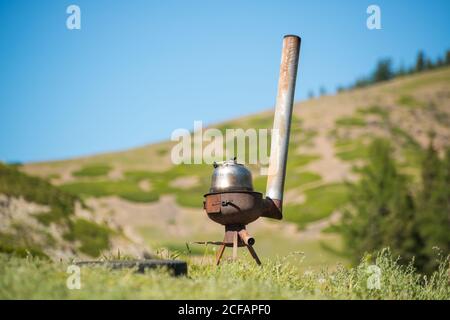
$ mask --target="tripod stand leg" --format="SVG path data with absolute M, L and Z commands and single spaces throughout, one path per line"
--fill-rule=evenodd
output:
M 225 249 L 225 243 L 221 244 L 223 245 L 220 245 L 219 249 L 216 255 L 216 265 L 219 265 Z
M 237 258 L 238 241 L 238 234 L 235 230 L 235 232 L 233 232 L 233 247 L 232 258 L 234 262 Z
M 258 257 L 255 251 L 252 246 L 248 245 L 246 245 L 250 253 L 258 265 L 261 265 L 261 262 Z

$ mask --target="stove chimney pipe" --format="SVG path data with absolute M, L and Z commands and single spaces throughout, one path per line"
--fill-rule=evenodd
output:
M 273 218 L 281 219 L 282 205 L 287 160 L 290 130 L 297 71 L 301 38 L 294 35 L 286 35 L 283 40 L 283 45 L 277 96 L 271 144 L 271 151 L 266 192 L 266 197 L 271 200 L 278 210 L 278 214 L 264 214 Z

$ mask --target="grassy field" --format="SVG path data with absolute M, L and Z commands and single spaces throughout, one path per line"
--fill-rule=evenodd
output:
M 0 230 L 0 297 L 9 298 L 295 298 L 379 298 L 448 299 L 448 276 L 443 271 L 432 278 L 425 278 L 408 269 L 397 266 L 391 257 L 383 256 L 375 263 L 383 269 L 382 290 L 366 290 L 368 261 L 352 269 L 344 252 L 341 238 L 333 224 L 341 209 L 347 205 L 348 191 L 345 183 L 358 178 L 358 169 L 367 159 L 368 144 L 378 137 L 390 139 L 395 149 L 396 160 L 403 170 L 415 179 L 420 179 L 418 168 L 432 130 L 436 148 L 443 150 L 450 140 L 450 67 L 403 77 L 365 88 L 346 91 L 333 96 L 324 96 L 296 103 L 293 114 L 285 190 L 284 219 L 276 222 L 260 219 L 248 228 L 257 241 L 255 248 L 264 262 L 263 268 L 256 268 L 243 250 L 239 251 L 240 262 L 215 268 L 210 263 L 214 253 L 213 248 L 190 244 L 190 252 L 186 247 L 186 242 L 223 239 L 223 228 L 208 220 L 202 209 L 203 194 L 208 192 L 212 170 L 212 165 L 173 165 L 170 155 L 174 142 L 168 141 L 129 150 L 55 162 L 32 163 L 13 167 L 0 164 L 0 196 L 19 204 L 21 214 L 11 215 L 9 227 Z M 95 257 L 125 247 L 123 242 L 114 240 L 126 230 L 130 236 L 138 236 L 149 252 L 178 255 L 189 262 L 189 277 L 173 278 L 163 272 L 151 272 L 146 275 L 137 275 L 124 271 L 110 272 L 101 268 L 83 269 L 83 290 L 70 292 L 65 286 L 67 262 L 56 263 L 25 256 L 29 253 L 59 261 L 60 246 L 67 247 L 64 252 L 77 257 Z M 213 126 L 222 131 L 228 129 L 271 128 L 273 123 L 273 107 L 272 110 L 227 121 Z M 260 175 L 259 165 L 249 165 L 254 177 L 255 191 L 264 192 L 267 178 Z M 44 211 L 28 211 L 37 206 Z
M 104 176 L 108 174 L 110 172 L 111 168 L 110 166 L 101 164 L 92 164 L 94 165 L 89 165 L 84 167 L 79 170 L 72 173 L 74 176 L 79 177 L 91 177 Z
M 54 263 L 36 258 L 17 258 L 0 254 L 0 299 L 190 299 L 413 299 L 450 299 L 448 268 L 448 259 L 442 261 L 439 270 L 429 277 L 420 276 L 410 267 L 399 266 L 387 250 L 374 258 L 366 257 L 357 267 L 349 269 L 342 266 L 333 271 L 324 269 L 319 271 L 299 271 L 298 266 L 302 264 L 303 256 L 294 254 L 274 260 L 264 261 L 264 265 L 260 266 L 244 261 L 233 263 L 223 263 L 220 267 L 189 261 L 188 276 L 174 277 L 164 270 L 156 270 L 148 271 L 144 274 L 137 274 L 130 270 L 118 270 L 112 271 L 102 267 L 82 267 L 80 275 L 81 289 L 68 289 L 66 283 L 68 278 L 67 263 Z
M 304 228 L 309 223 L 328 217 L 333 211 L 338 209 L 347 202 L 347 187 L 343 184 L 330 184 L 306 190 L 306 202 L 298 205 L 287 205 L 284 210 L 284 215 L 288 221 L 292 221 L 299 225 L 300 228 Z
M 66 192 L 44 180 L 36 177 L 31 177 L 19 171 L 15 167 L 0 164 L 0 194 L 16 199 L 21 198 L 32 203 L 41 205 L 43 211 L 30 214 L 16 206 L 12 215 L 2 210 L 0 215 L 2 226 L 0 233 L 0 252 L 19 254 L 23 256 L 30 252 L 37 255 L 46 257 L 48 249 L 70 246 L 74 252 L 80 252 L 92 256 L 98 256 L 101 251 L 109 248 L 110 236 L 114 233 L 107 226 L 75 216 L 75 209 L 77 202 L 81 208 L 84 205 L 79 198 Z M 23 217 L 25 213 L 27 218 Z

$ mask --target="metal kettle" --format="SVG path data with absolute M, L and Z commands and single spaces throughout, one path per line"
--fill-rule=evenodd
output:
M 237 163 L 236 158 L 219 163 L 214 163 L 214 171 L 212 175 L 210 193 L 234 192 L 241 191 L 253 191 L 252 176 L 251 172 L 244 165 Z

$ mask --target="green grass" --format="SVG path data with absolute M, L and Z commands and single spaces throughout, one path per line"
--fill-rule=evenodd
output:
M 311 172 L 301 172 L 299 173 L 291 173 L 286 176 L 285 187 L 285 189 L 290 189 L 294 188 L 313 182 L 319 181 L 321 180 L 321 176 L 315 173 Z
M 62 189 L 69 193 L 86 196 L 101 197 L 103 196 L 118 195 L 125 193 L 130 193 L 136 191 L 140 191 L 139 187 L 135 184 L 127 181 L 110 181 L 104 180 L 106 181 L 80 182 L 69 183 L 62 186 Z
M 291 128 L 291 135 L 290 144 L 294 143 L 297 147 L 297 145 L 306 146 L 312 146 L 313 144 L 313 140 L 317 135 L 318 134 L 316 130 L 309 129 L 307 130 L 299 126 L 295 126 L 294 123 Z
M 0 232 L 0 253 L 12 254 L 19 257 L 25 257 L 30 254 L 37 257 L 44 258 L 48 258 L 48 257 L 39 246 L 28 237 L 28 233 L 22 236 L 17 236 L 17 234 L 2 232 Z
M 135 202 L 150 202 L 157 201 L 160 195 L 167 194 L 175 194 L 178 203 L 184 206 L 193 207 L 202 205 L 202 195 L 209 189 L 204 187 L 209 184 L 210 175 L 212 171 L 212 166 L 202 165 L 180 165 L 163 172 L 139 171 L 131 171 L 125 172 L 125 179 L 117 181 L 88 181 L 74 182 L 63 185 L 62 188 L 66 191 L 76 195 L 85 196 L 100 197 L 116 195 L 124 199 Z M 200 176 L 201 182 L 199 186 L 195 186 L 186 190 L 175 187 L 171 185 L 172 181 L 179 177 L 194 175 Z M 144 191 L 140 189 L 139 184 L 141 180 L 148 180 L 152 186 L 152 191 Z
M 101 254 L 103 250 L 107 250 L 110 246 L 110 236 L 114 232 L 108 228 L 89 221 L 84 219 L 78 219 L 72 222 L 72 227 L 69 232 L 64 235 L 65 239 L 71 241 L 77 241 L 81 244 L 79 248 L 81 252 L 93 257 L 97 257 Z
M 203 164 L 199 165 L 185 165 L 187 164 L 175 166 L 167 171 L 157 173 L 145 171 L 134 171 L 126 172 L 125 175 L 127 179 L 136 183 L 141 180 L 148 179 L 152 185 L 153 191 L 160 195 L 165 194 L 175 194 L 178 205 L 189 207 L 202 207 L 203 195 L 209 191 L 210 177 L 213 169 L 212 165 L 207 165 Z M 199 184 L 186 189 L 176 187 L 171 184 L 171 182 L 180 177 L 187 177 L 189 176 L 195 176 L 199 177 Z
M 271 114 L 269 115 L 258 115 L 253 117 L 247 122 L 241 126 L 245 129 L 249 128 L 260 129 L 271 129 L 273 126 L 273 115 Z
M 287 169 L 290 173 L 292 169 L 293 169 L 304 166 L 320 158 L 318 155 L 301 154 L 301 155 L 295 153 L 294 150 L 290 150 L 293 152 L 289 152 L 288 160 L 287 165 Z
M 429 71 L 413 76 L 406 82 L 400 87 L 401 92 L 412 93 L 421 88 L 435 86 L 433 85 L 445 83 L 450 84 L 450 67 L 442 67 L 437 70 Z M 395 87 L 390 89 L 395 91 L 397 94 L 400 89 Z
M 336 153 L 335 153 L 338 158 L 344 161 L 352 161 L 362 159 L 366 159 L 368 155 L 368 147 L 360 137 L 356 139 L 338 139 L 335 143 Z
M 112 169 L 111 166 L 103 164 L 91 164 L 93 165 L 88 165 L 84 167 L 83 167 L 79 170 L 72 173 L 73 176 L 78 177 L 93 177 L 106 176 L 110 171 Z
M 311 172 L 303 171 L 305 172 L 294 172 L 290 173 L 286 176 L 285 185 L 285 189 L 292 189 L 312 182 L 321 181 L 321 176 L 315 173 Z M 267 181 L 267 176 L 259 176 L 254 178 L 253 185 L 255 190 L 259 192 L 265 192 Z
M 354 144 L 354 140 L 350 139 L 337 139 L 334 144 L 335 147 L 338 148 L 349 148 L 353 147 Z
M 366 159 L 368 155 L 368 150 L 366 146 L 362 145 L 357 145 L 354 149 L 342 151 L 337 152 L 336 155 L 339 159 L 346 161 L 352 161 L 360 159 Z
M 290 232 L 286 233 L 282 232 L 267 232 L 267 228 L 259 229 L 254 229 L 251 224 L 247 229 L 256 239 L 255 249 L 260 257 L 264 259 L 276 259 L 282 256 L 288 255 L 293 252 L 302 252 L 302 265 L 297 265 L 299 272 L 312 269 L 317 270 L 324 267 L 332 267 L 339 263 L 347 265 L 348 263 L 347 257 L 341 255 L 343 245 L 340 235 L 336 234 L 329 234 L 321 236 L 320 239 L 310 239 L 302 237 L 297 237 Z M 169 233 L 156 227 L 144 226 L 138 229 L 139 233 L 149 247 L 157 249 L 166 248 L 177 254 L 181 254 L 181 259 L 188 259 L 192 256 L 196 256 L 206 261 L 213 259 L 218 246 L 212 245 L 196 244 L 191 241 L 222 240 L 224 235 L 222 227 L 210 221 L 206 228 L 191 230 L 188 234 L 184 233 L 180 235 Z M 239 258 L 246 261 L 253 261 L 244 248 L 240 248 L 238 251 Z M 227 249 L 224 255 L 225 259 L 231 256 L 231 249 Z M 189 255 L 184 244 L 189 243 L 189 247 L 192 251 Z M 269 224 L 272 220 L 266 220 Z M 204 219 L 209 220 L 205 215 Z
M 55 263 L 35 258 L 22 258 L 0 255 L 0 299 L 313 299 L 439 299 L 446 300 L 450 299 L 448 267 L 448 259 L 441 262 L 439 270 L 426 279 L 412 268 L 399 265 L 388 251 L 384 251 L 374 258 L 366 257 L 358 266 L 351 268 L 340 266 L 333 271 L 327 270 L 299 272 L 297 266 L 302 264 L 302 255 L 296 254 L 276 259 L 264 260 L 261 267 L 246 261 L 231 263 L 224 262 L 219 268 L 209 263 L 202 264 L 189 261 L 188 277 L 173 277 L 165 270 L 151 270 L 143 274 L 137 274 L 130 270 L 110 270 L 100 266 L 94 267 L 83 267 L 80 274 L 81 290 L 71 290 L 66 287 L 68 263 Z M 368 285 L 371 275 L 369 265 L 376 265 L 381 272 L 379 289 L 371 289 Z
M 134 202 L 147 203 L 154 202 L 160 199 L 158 194 L 153 192 L 139 191 L 134 191 L 129 193 L 125 192 L 118 195 L 123 199 Z
M 207 193 L 209 191 L 209 187 L 207 185 L 204 191 L 203 189 L 203 192 L 199 191 L 192 191 L 180 192 L 176 194 L 176 200 L 179 205 L 186 207 L 191 207 L 202 208 L 203 206 L 203 194 Z
M 379 106 L 374 105 L 366 108 L 359 108 L 357 111 L 357 113 L 363 116 L 370 115 L 374 115 L 378 116 L 382 119 L 387 119 L 389 116 L 389 112 L 385 109 Z
M 124 199 L 137 202 L 150 202 L 157 201 L 159 197 L 158 193 L 151 191 L 144 191 L 140 189 L 137 183 L 127 180 L 123 180 L 119 181 L 101 181 L 77 182 L 69 183 L 61 186 L 62 189 L 67 192 L 76 195 L 85 196 L 100 197 L 116 195 Z
M 111 233 L 109 229 L 101 225 L 81 219 L 75 219 L 74 215 L 75 205 L 76 201 L 81 201 L 78 197 L 66 192 L 60 188 L 52 185 L 44 179 L 29 176 L 19 171 L 14 167 L 7 166 L 0 163 L 0 194 L 4 194 L 11 197 L 21 197 L 30 202 L 48 206 L 51 211 L 34 214 L 34 218 L 45 226 L 49 226 L 54 224 L 66 231 L 64 236 L 67 241 L 80 243 L 80 251 L 94 257 L 99 255 L 100 251 L 109 248 L 109 239 Z M 0 252 L 13 253 L 23 256 L 29 252 L 35 255 L 42 256 L 46 256 L 43 249 L 55 246 L 55 240 L 50 233 L 46 233 L 41 230 L 39 231 L 31 230 L 29 225 L 26 230 L 24 226 L 17 222 L 9 232 L 4 232 L 0 234 Z M 44 238 L 45 241 L 37 241 L 32 235 Z M 39 234 L 34 234 L 34 232 L 39 232 Z
M 158 148 L 160 149 L 156 149 L 158 150 L 156 151 L 159 156 L 164 156 L 169 153 L 170 150 L 167 148 Z
M 61 175 L 56 173 L 52 173 L 45 177 L 45 180 L 50 181 L 55 179 L 59 179 L 61 176 Z
M 47 215 L 47 220 L 50 222 L 57 222 L 68 217 L 73 213 L 75 204 L 79 197 L 64 192 L 59 188 L 52 185 L 48 182 L 40 178 L 29 176 L 19 171 L 14 167 L 5 165 L 0 162 L 0 194 L 4 194 L 8 196 L 17 197 L 22 197 L 27 201 L 49 206 L 51 210 Z
M 344 117 L 336 120 L 336 125 L 338 126 L 349 127 L 353 127 L 357 126 L 358 127 L 362 127 L 366 125 L 366 121 L 363 118 L 355 116 L 351 116 L 353 117 Z
M 195 246 L 184 243 L 165 242 L 160 245 L 160 246 L 167 249 L 171 252 L 184 255 L 194 255 L 199 256 L 204 254 L 206 249 L 202 246 Z
M 415 109 L 416 108 L 422 108 L 426 105 L 424 103 L 418 100 L 412 96 L 410 95 L 402 95 L 397 99 L 396 103 L 399 105 Z
M 407 132 L 401 128 L 397 126 L 391 126 L 390 130 L 393 137 L 400 145 L 402 147 L 410 147 L 418 149 L 421 149 L 420 144 L 415 140 L 413 136 L 412 136 Z
M 285 206 L 283 214 L 286 220 L 298 224 L 301 229 L 307 224 L 314 221 L 328 217 L 332 212 L 347 202 L 347 188 L 345 184 L 331 184 L 325 185 L 316 188 L 305 190 L 306 202 L 302 204 L 290 205 Z

